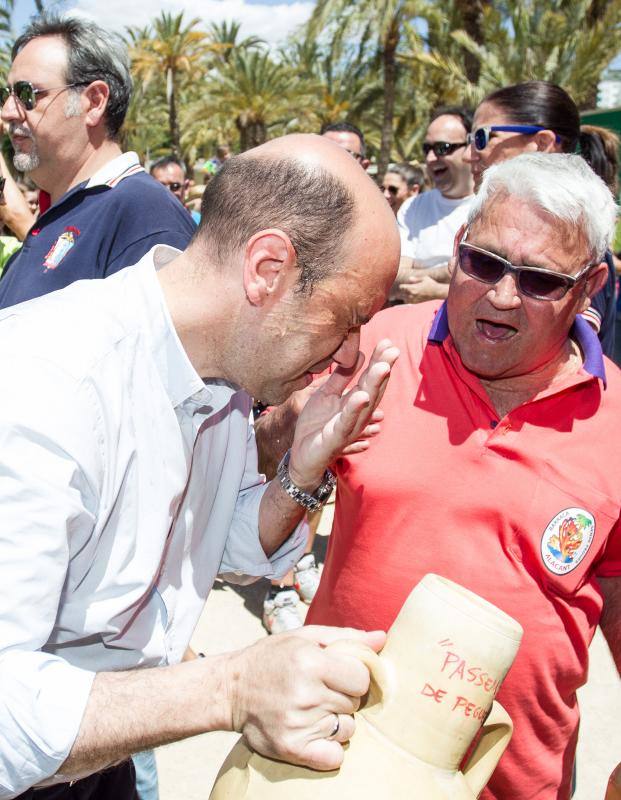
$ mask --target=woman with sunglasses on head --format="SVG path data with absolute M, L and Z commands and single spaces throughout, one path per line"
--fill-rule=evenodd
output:
M 471 133 L 467 136 L 468 146 L 463 160 L 470 163 L 476 192 L 480 185 L 485 171 L 488 167 L 527 152 L 572 153 L 592 135 L 588 131 L 581 134 L 579 110 L 569 94 L 559 86 L 546 81 L 529 81 L 496 90 L 486 97 L 476 109 Z M 611 256 L 607 253 L 609 272 L 607 284 L 593 299 L 585 317 L 597 331 L 605 354 L 612 358 L 614 350 L 615 302 L 615 273 Z

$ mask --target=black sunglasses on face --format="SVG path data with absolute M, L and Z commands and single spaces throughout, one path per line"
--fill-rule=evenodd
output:
M 388 185 L 390 186 L 384 186 L 382 187 L 383 191 L 386 191 L 393 196 L 396 196 L 399 190 L 399 187 L 392 185 Z
M 433 143 L 427 142 L 423 143 L 422 149 L 425 156 L 427 156 L 430 151 L 433 151 L 436 157 L 442 157 L 453 153 L 458 149 L 466 146 L 466 142 L 455 143 L 451 143 L 443 141 L 438 141 Z
M 30 81 L 17 81 L 12 85 L 7 85 L 0 88 L 0 108 L 4 105 L 10 96 L 13 95 L 26 111 L 30 111 L 35 107 L 38 95 L 57 90 L 62 90 L 79 86 L 86 86 L 89 82 L 81 82 L 44 89 L 36 89 Z
M 357 152 L 352 151 L 346 148 L 343 148 L 357 161 L 361 161 L 363 158 L 362 154 Z
M 164 184 L 171 192 L 175 192 L 180 190 L 183 186 L 184 185 L 182 183 L 174 182 L 168 184 Z
M 496 284 L 508 273 L 515 275 L 517 287 L 521 293 L 529 297 L 540 300 L 559 300 L 585 276 L 594 264 L 590 263 L 581 269 L 577 275 L 571 276 L 540 268 L 521 266 L 515 266 L 505 259 L 495 254 L 468 243 L 460 242 L 458 250 L 458 262 L 461 269 L 467 275 L 487 284 Z

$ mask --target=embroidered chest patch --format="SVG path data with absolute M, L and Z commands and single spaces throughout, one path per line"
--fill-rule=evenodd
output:
M 56 240 L 45 257 L 43 264 L 45 271 L 56 269 L 74 245 L 77 239 L 80 235 L 80 230 L 73 226 L 67 226 L 62 233 Z
M 561 575 L 569 573 L 578 566 L 586 554 L 593 540 L 595 531 L 595 520 L 592 514 L 582 508 L 567 508 L 558 513 L 551 521 L 546 528 L 541 539 L 541 556 L 546 567 L 554 574 Z

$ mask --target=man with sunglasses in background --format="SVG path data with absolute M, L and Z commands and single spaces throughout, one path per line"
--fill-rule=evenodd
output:
M 138 260 L 157 243 L 185 248 L 196 227 L 169 192 L 164 190 L 143 170 L 135 153 L 123 153 L 119 145 L 119 132 L 128 108 L 132 87 L 126 47 L 120 40 L 88 21 L 47 15 L 33 20 L 15 43 L 6 86 L 0 87 L 1 115 L 15 149 L 14 164 L 18 171 L 27 173 L 40 190 L 40 216 L 26 236 L 22 249 L 10 260 L 0 283 L 0 307 L 6 307 L 63 287 L 81 278 L 103 278 Z
M 621 451 L 616 433 L 621 412 L 621 372 L 603 356 L 597 335 L 580 315 L 608 276 L 602 260 L 615 228 L 615 205 L 609 190 L 578 155 L 523 154 L 489 169 L 454 244 L 447 301 L 391 308 L 379 314 L 362 331 L 361 351 L 371 353 L 376 343 L 389 338 L 401 351 L 381 405 L 384 418 L 382 432 L 364 454 L 336 461 L 338 492 L 329 552 L 319 587 L 306 622 L 388 630 L 414 585 L 428 572 L 438 573 L 472 590 L 519 620 L 525 631 L 520 652 L 498 695 L 514 722 L 514 736 L 482 796 L 488 800 L 569 800 L 579 718 L 575 691 L 587 681 L 588 645 L 599 622 L 621 669 Z
M 417 196 L 398 220 L 402 243 L 402 262 L 392 296 L 409 303 L 446 297 L 448 286 L 447 264 L 451 255 L 455 233 L 464 222 L 473 196 L 473 185 L 469 165 L 463 160 L 466 149 L 466 138 L 471 129 L 472 117 L 470 110 L 460 107 L 439 108 L 433 115 L 424 139 L 423 150 L 427 172 L 434 188 Z
M 185 203 L 186 194 L 191 182 L 186 175 L 186 170 L 184 165 L 178 158 L 173 155 L 169 155 L 159 159 L 152 164 L 149 171 L 152 176 L 175 196 L 192 217 L 192 218 L 197 225 L 200 221 L 200 214 L 186 208 Z
M 348 151 L 353 158 L 360 164 L 362 168 L 366 171 L 370 163 L 366 155 L 366 146 L 364 136 L 361 130 L 356 126 L 347 122 L 337 122 L 333 123 L 327 123 L 322 126 L 320 131 L 320 135 L 331 140 Z

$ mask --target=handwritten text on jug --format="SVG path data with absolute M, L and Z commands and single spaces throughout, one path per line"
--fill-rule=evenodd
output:
M 468 664 L 466 660 L 457 653 L 450 650 L 444 650 L 441 655 L 441 661 L 440 672 L 453 682 L 470 684 L 474 687 L 481 687 L 484 692 L 494 697 L 500 685 L 500 681 L 489 674 L 482 667 Z M 421 695 L 428 697 L 437 703 L 451 703 L 451 711 L 461 712 L 464 716 L 482 720 L 486 717 L 488 710 L 488 704 L 484 707 L 459 694 L 451 695 L 447 690 L 435 688 L 428 682 L 422 687 Z M 448 640 L 442 640 L 439 644 L 442 648 L 453 647 L 453 643 Z

